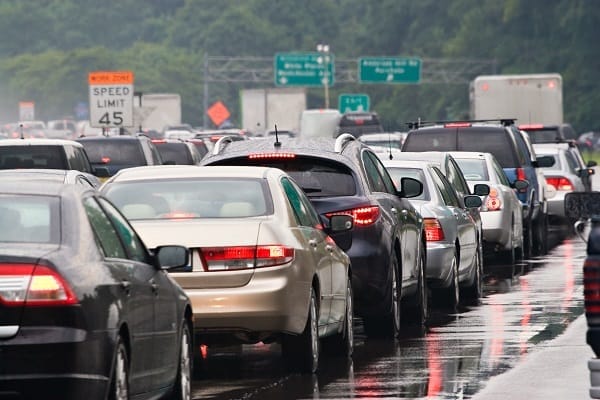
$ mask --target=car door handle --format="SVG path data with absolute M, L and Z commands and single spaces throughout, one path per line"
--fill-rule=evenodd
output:
M 392 206 L 391 211 L 394 215 L 397 215 L 398 212 L 396 208 L 394 206 L 393 208 Z
M 314 248 L 316 248 L 318 244 L 316 240 L 314 239 L 310 239 L 309 241 L 309 245 Z
M 331 245 L 327 245 L 326 244 L 325 249 L 328 251 L 332 253 L 333 251 L 333 246 Z
M 131 283 L 128 281 L 124 280 L 120 282 L 120 285 L 122 288 L 126 293 L 127 294 L 131 293 L 130 292 Z
M 159 286 L 158 285 L 153 279 L 151 282 L 151 288 L 153 293 L 156 294 L 158 293 Z

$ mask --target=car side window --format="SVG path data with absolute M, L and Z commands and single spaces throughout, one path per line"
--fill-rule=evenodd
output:
M 566 151 L 564 154 L 571 171 L 576 171 L 580 166 L 575 158 L 571 152 Z
M 445 202 L 447 206 L 461 207 L 460 202 L 457 196 L 457 194 L 454 188 L 447 178 L 443 174 L 440 170 L 433 166 L 433 171 L 435 172 L 434 177 L 434 182 L 437 178 L 438 183 L 442 185 L 443 189 L 441 192 Z
M 363 163 L 367 177 L 369 187 L 372 192 L 387 192 L 386 186 L 380 173 L 377 166 L 371 157 L 369 157 L 369 153 L 365 151 L 362 154 Z
M 140 239 L 124 217 L 120 214 L 114 206 L 104 199 L 100 198 L 99 201 L 115 227 L 128 255 L 128 258 L 140 262 L 150 263 L 145 247 Z
M 163 163 L 162 159 L 158 150 L 150 141 L 144 141 L 144 153 L 146 154 L 147 158 L 151 160 L 151 164 L 149 162 L 149 165 L 160 165 Z
M 106 258 L 128 258 L 124 248 L 114 227 L 105 213 L 98 203 L 93 197 L 86 198 L 83 204 L 93 231 Z
M 396 187 L 386 168 L 381 162 L 377 156 L 371 153 L 367 153 L 369 157 L 370 157 L 377 168 L 387 192 L 391 194 L 396 194 L 397 192 Z
M 314 212 L 314 210 L 310 205 L 310 203 L 306 197 L 299 188 L 291 182 L 288 178 L 285 177 L 281 179 L 281 184 L 288 200 L 294 212 L 298 224 L 302 226 L 315 227 L 319 224 L 318 218 Z
M 511 185 L 506 175 L 506 174 L 502 168 L 494 158 L 492 161 L 492 166 L 495 173 L 498 178 L 498 179 L 503 185 L 508 186 L 510 187 Z
M 460 168 L 456 162 L 452 158 L 448 158 L 447 172 L 448 170 L 447 180 L 451 182 L 455 189 L 463 195 L 469 195 L 470 191 L 469 187 Z
M 75 155 L 75 159 L 76 159 L 79 166 L 77 169 L 83 172 L 92 173 L 92 169 L 91 164 L 83 148 L 75 147 L 73 148 Z

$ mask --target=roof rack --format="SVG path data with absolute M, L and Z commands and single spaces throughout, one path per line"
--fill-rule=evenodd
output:
M 420 120 L 408 122 L 406 124 L 409 129 L 418 129 L 424 126 L 436 125 L 454 123 L 479 123 L 494 122 L 498 122 L 504 126 L 510 126 L 515 124 L 516 118 L 499 118 L 497 119 L 485 119 L 471 120 L 467 119 L 461 120 L 449 120 L 427 121 L 422 121 Z
M 334 146 L 334 151 L 337 153 L 341 153 L 341 152 L 345 146 L 346 145 L 351 141 L 355 141 L 356 137 L 349 133 L 343 133 L 336 138 Z
M 233 140 L 230 136 L 226 135 L 218 139 L 214 146 L 212 150 L 212 155 L 217 155 L 220 153 L 221 149 L 221 145 L 225 146 L 225 145 L 233 142 Z

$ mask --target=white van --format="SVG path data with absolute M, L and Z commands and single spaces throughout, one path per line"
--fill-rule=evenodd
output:
M 322 137 L 335 138 L 338 134 L 338 127 L 342 114 L 336 109 L 307 109 L 302 112 L 300 124 L 300 137 Z

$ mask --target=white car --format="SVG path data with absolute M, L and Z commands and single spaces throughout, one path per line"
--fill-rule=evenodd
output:
M 484 252 L 493 254 L 497 253 L 502 256 L 504 263 L 512 265 L 518 259 L 523 258 L 523 244 L 522 205 L 516 194 L 515 189 L 524 189 L 529 183 L 523 180 L 516 180 L 512 186 L 496 158 L 490 153 L 476 152 L 450 152 L 459 165 L 468 183 L 472 188 L 476 184 L 484 183 L 490 186 L 490 193 L 486 196 L 482 196 L 483 204 L 480 210 L 483 230 Z

